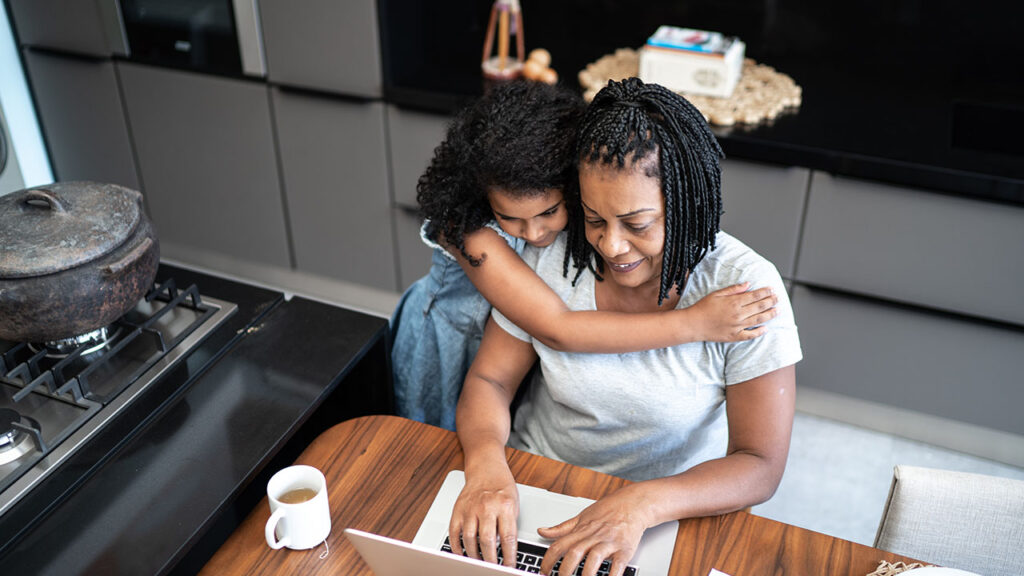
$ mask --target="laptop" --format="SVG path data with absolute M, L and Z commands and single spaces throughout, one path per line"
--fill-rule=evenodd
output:
M 345 534 L 377 576 L 401 576 L 427 574 L 444 574 L 452 576 L 492 576 L 500 574 L 521 575 L 531 569 L 520 570 L 454 554 L 444 550 L 453 506 L 465 483 L 464 473 L 460 470 L 453 470 L 447 475 L 413 541 L 409 543 L 352 529 L 346 529 Z M 593 500 L 565 495 L 518 483 L 520 511 L 517 525 L 521 551 L 529 552 L 538 546 L 540 555 L 550 542 L 539 535 L 536 529 L 556 525 L 576 515 L 591 504 Z M 630 564 L 636 576 L 668 576 L 678 528 L 678 522 L 668 522 L 646 531 Z M 567 570 L 561 576 L 569 576 Z M 529 566 L 540 567 L 538 563 Z

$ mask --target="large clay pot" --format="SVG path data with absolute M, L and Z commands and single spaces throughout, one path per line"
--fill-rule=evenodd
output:
M 151 223 L 143 212 L 141 193 L 118 185 L 87 182 L 64 182 L 14 192 L 0 198 L 0 339 L 9 341 L 48 342 L 74 337 L 109 325 L 133 307 L 153 285 L 159 261 L 159 244 Z

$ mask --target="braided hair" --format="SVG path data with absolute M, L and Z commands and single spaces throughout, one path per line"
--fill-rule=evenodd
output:
M 715 245 L 722 210 L 721 199 L 720 161 L 724 154 L 701 113 L 683 97 L 659 85 L 647 84 L 635 77 L 618 82 L 612 81 L 595 96 L 582 121 L 577 146 L 577 158 L 580 165 L 597 163 L 621 170 L 641 169 L 645 175 L 659 179 L 665 202 L 665 241 L 658 304 L 667 298 L 672 285 L 680 294 L 688 274 Z M 571 207 L 568 244 L 562 271 L 567 275 L 571 258 L 576 271 L 574 283 L 587 268 L 601 280 L 603 265 L 586 239 L 577 186 L 566 200 Z
M 433 241 L 443 240 L 456 248 L 474 267 L 482 261 L 467 253 L 465 247 L 465 235 L 481 228 L 494 217 L 487 198 L 488 191 L 495 188 L 517 197 L 530 197 L 556 187 L 567 195 L 578 185 L 575 157 L 575 138 L 585 105 L 578 94 L 563 87 L 534 82 L 516 81 L 495 86 L 460 112 L 449 126 L 444 140 L 435 150 L 432 161 L 417 183 L 417 198 L 422 216 L 428 220 L 424 234 Z

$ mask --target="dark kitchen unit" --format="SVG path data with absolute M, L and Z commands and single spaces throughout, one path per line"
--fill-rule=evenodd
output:
M 195 572 L 261 498 L 270 474 L 288 463 L 322 430 L 349 417 L 392 411 L 386 319 L 163 263 L 153 289 L 131 310 L 102 333 L 58 346 L 0 341 L 0 564 L 5 574 L 154 574 Z

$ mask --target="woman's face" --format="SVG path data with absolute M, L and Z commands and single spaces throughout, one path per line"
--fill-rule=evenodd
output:
M 538 194 L 515 196 L 502 189 L 492 188 L 488 193 L 488 199 L 496 220 L 501 228 L 509 235 L 519 238 L 536 247 L 545 247 L 554 242 L 558 235 L 566 226 L 568 218 L 562 191 L 555 188 L 545 190 Z
M 625 288 L 660 287 L 665 233 L 665 216 L 663 195 L 658 179 L 644 175 L 643 168 L 634 166 L 621 169 L 599 164 L 583 164 L 580 170 L 581 195 L 587 240 L 605 264 L 606 276 L 618 285 Z

